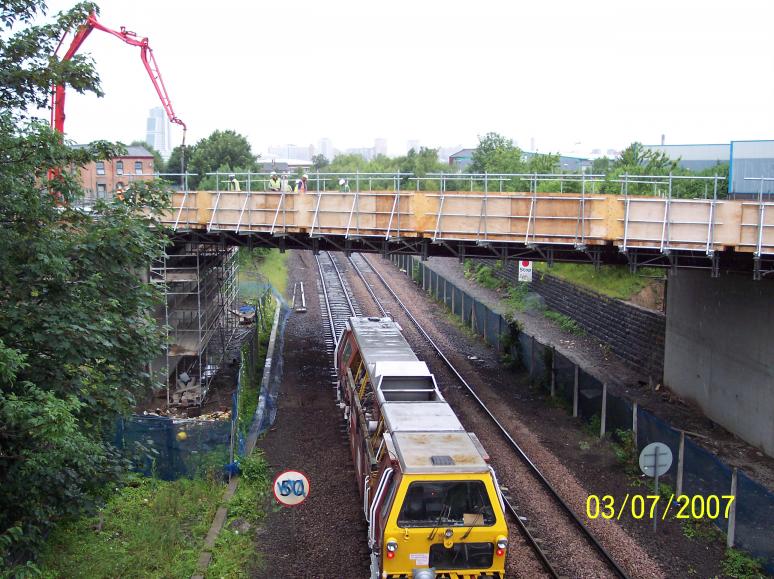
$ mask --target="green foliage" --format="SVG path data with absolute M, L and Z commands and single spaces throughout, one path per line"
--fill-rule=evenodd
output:
M 601 429 L 601 416 L 598 414 L 594 414 L 589 420 L 588 422 L 583 425 L 583 430 L 591 436 L 598 437 L 600 433 Z
M 756 579 L 764 577 L 762 565 L 762 561 L 754 558 L 742 551 L 734 548 L 726 549 L 724 558 L 721 564 L 724 573 L 728 576 L 737 579 Z
M 168 194 L 159 183 L 135 183 L 124 202 L 98 203 L 90 213 L 73 208 L 73 202 L 83 195 L 77 171 L 64 170 L 50 181 L 48 175 L 51 167 L 76 168 L 93 161 L 114 158 L 124 147 L 100 141 L 75 149 L 28 111 L 46 105 L 51 84 L 66 83 L 69 91 L 102 93 L 89 58 L 78 56 L 64 63 L 52 57 L 63 31 L 79 25 L 97 6 L 84 2 L 46 24 L 8 30 L 0 45 L 0 223 L 0 385 L 0 540 L 0 557 L 7 564 L 22 563 L 34 555 L 54 520 L 67 520 L 95 507 L 106 484 L 122 477 L 126 464 L 106 440 L 116 416 L 130 411 L 137 396 L 145 396 L 154 383 L 146 364 L 161 353 L 163 337 L 152 314 L 161 297 L 157 289 L 139 276 L 162 251 L 166 242 L 158 222 L 159 210 L 168 205 Z M 3 24 L 29 24 L 32 18 L 45 15 L 43 2 L 14 2 L 0 11 Z
M 640 268 L 636 274 L 631 273 L 626 266 L 604 265 L 597 269 L 592 264 L 555 263 L 550 269 L 546 263 L 534 263 L 534 269 L 542 274 L 547 273 L 556 277 L 614 298 L 626 300 L 638 293 L 650 283 L 653 278 L 663 279 L 664 271 L 658 268 Z
M 265 515 L 266 498 L 269 494 L 272 477 L 269 466 L 261 450 L 256 450 L 250 456 L 240 459 L 241 478 L 236 492 L 228 504 L 228 519 L 216 542 L 212 562 L 208 570 L 208 577 L 250 577 L 261 568 L 263 562 L 260 557 L 256 557 L 253 541 L 253 534 L 240 532 L 239 526 L 243 525 L 252 527 L 258 524 Z
M 263 291 L 259 286 L 258 280 L 263 283 L 268 283 L 281 295 L 285 295 L 287 291 L 287 254 L 281 253 L 278 249 L 256 248 L 252 249 L 240 248 L 239 253 L 240 272 L 239 270 L 240 293 L 243 298 L 251 299 L 259 297 Z
M 190 162 L 190 157 L 193 147 L 188 146 L 184 148 L 182 145 L 174 148 L 171 153 L 163 172 L 170 173 L 185 173 Z
M 412 270 L 411 273 L 411 278 L 416 284 L 421 285 L 422 283 L 422 271 L 419 262 L 412 260 L 410 261 Z
M 472 161 L 469 167 L 469 172 L 474 173 L 526 173 L 526 165 L 522 159 L 522 151 L 514 145 L 512 140 L 496 133 L 491 132 L 479 138 L 479 143 L 472 155 Z
M 143 478 L 134 480 L 130 485 L 114 492 L 98 514 L 58 526 L 49 539 L 41 559 L 42 572 L 47 576 L 66 577 L 187 577 L 193 574 L 203 541 L 221 498 L 223 485 L 211 478 L 185 479 L 169 482 Z
M 680 520 L 681 527 L 684 537 L 691 539 L 696 539 L 704 541 L 710 541 L 718 538 L 721 534 L 718 528 L 708 520 L 704 519 L 695 519 L 689 518 Z
M 568 316 L 557 311 L 546 309 L 548 310 L 543 311 L 543 315 L 547 318 L 557 323 L 561 329 L 569 333 L 579 336 L 585 335 L 585 330 L 574 320 Z
M 208 172 L 232 172 L 254 171 L 257 167 L 257 160 L 246 137 L 231 130 L 220 131 L 216 130 L 209 136 L 199 141 L 186 152 L 190 162 L 187 167 L 190 172 L 198 174 L 190 179 L 190 187 L 202 190 L 210 190 L 215 188 L 213 179 L 205 179 Z
M 637 446 L 633 430 L 617 429 L 614 434 L 615 441 L 612 444 L 613 451 L 617 459 L 624 467 L 628 474 L 636 475 L 639 471 L 639 467 Z
M 412 174 L 419 177 L 424 177 L 429 173 L 441 172 L 449 168 L 438 160 L 438 149 L 421 147 L 419 151 L 411 149 L 406 155 L 392 158 L 380 154 L 368 161 L 358 154 L 351 154 L 337 155 L 325 169 L 326 172 L 337 174 L 356 173 L 394 173 L 399 172 Z M 395 190 L 395 179 L 363 176 L 359 178 L 360 190 Z M 428 181 L 422 180 L 417 187 L 421 190 L 438 190 L 439 182 L 434 180 Z M 402 189 L 410 188 L 415 190 L 418 185 L 407 176 L 401 178 L 400 185 Z M 347 176 L 350 186 L 354 192 L 358 184 L 358 180 L 351 176 Z
M 331 163 L 323 154 L 318 154 L 313 156 L 311 160 L 315 171 L 323 171 Z
M 254 300 L 258 313 L 253 339 L 245 342 L 242 347 L 241 354 L 240 380 L 241 388 L 238 404 L 238 429 L 246 438 L 259 400 L 261 379 L 271 334 L 276 304 L 273 294 L 269 291 L 265 291 L 261 296 Z M 252 358 L 254 367 L 249 366 Z M 252 347 L 253 354 L 251 359 L 250 353 Z
M 525 299 L 529 291 L 529 284 L 526 282 L 521 282 L 514 285 L 509 286 L 507 290 L 507 296 L 505 300 L 506 305 L 509 311 L 525 311 L 527 304 Z
M 503 281 L 495 275 L 495 271 L 501 267 L 498 261 L 498 265 L 490 265 L 476 264 L 466 259 L 463 268 L 465 277 L 489 289 L 496 289 L 504 285 Z
M 711 177 L 716 175 L 727 179 L 718 181 L 718 198 L 727 198 L 728 186 L 728 163 L 720 163 L 715 167 L 696 172 L 678 166 L 678 161 L 670 159 L 665 153 L 648 149 L 638 142 L 634 142 L 613 160 L 607 158 L 597 159 L 592 166 L 592 171 L 597 174 L 602 173 L 606 175 L 605 181 L 597 187 L 599 192 L 617 194 L 627 192 L 631 195 L 668 195 L 667 178 L 658 183 L 631 183 L 634 179 L 624 178 L 623 175 L 635 176 L 648 175 L 702 176 Z M 675 198 L 695 198 L 714 197 L 714 181 L 708 181 L 677 179 L 672 182 L 671 196 Z M 616 181 L 626 181 L 625 185 Z

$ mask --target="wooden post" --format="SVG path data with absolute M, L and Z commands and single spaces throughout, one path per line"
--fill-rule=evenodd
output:
M 633 405 L 632 420 L 632 428 L 634 440 L 635 447 L 639 450 L 638 443 L 638 403 L 634 401 Z
M 678 454 L 676 489 L 676 496 L 678 497 L 682 495 L 684 468 L 684 459 L 685 437 L 685 431 L 680 431 L 680 438 Z
M 731 490 L 730 494 L 734 497 L 729 513 L 727 533 L 727 547 L 730 548 L 734 546 L 735 536 L 735 525 L 737 498 L 737 469 L 735 466 L 732 472 Z
M 602 397 L 601 417 L 600 432 L 600 438 L 603 438 L 605 436 L 606 428 L 606 416 L 607 394 L 607 384 L 603 382 Z
M 578 407 L 579 385 L 579 366 L 575 363 L 574 372 L 574 376 L 573 399 L 573 417 L 578 418 Z
M 530 367 L 529 372 L 530 376 L 534 381 L 535 358 L 535 338 L 532 334 L 530 344 Z
M 551 349 L 552 354 L 551 361 L 551 366 L 550 389 L 550 395 L 552 398 L 555 397 L 555 361 L 556 351 L 554 346 Z

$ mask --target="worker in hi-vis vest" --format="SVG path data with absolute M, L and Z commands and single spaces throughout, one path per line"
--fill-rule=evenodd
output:
M 233 191 L 241 191 L 240 185 L 238 180 L 236 178 L 235 174 L 231 174 L 229 175 L 228 186 L 228 190 Z
M 300 179 L 296 181 L 296 192 L 304 193 L 307 192 L 307 186 L 308 176 L 309 175 L 305 174 Z
M 269 191 L 281 191 L 281 182 L 276 172 L 272 172 L 269 180 L 268 185 Z

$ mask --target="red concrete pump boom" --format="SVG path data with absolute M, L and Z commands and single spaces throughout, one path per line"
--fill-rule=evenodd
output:
M 148 38 L 138 39 L 136 33 L 128 31 L 122 26 L 119 32 L 106 27 L 97 21 L 96 15 L 91 13 L 84 24 L 80 26 L 76 32 L 69 48 L 63 56 L 61 61 L 67 61 L 75 54 L 94 28 L 115 36 L 130 45 L 139 47 L 141 59 L 150 77 L 170 121 L 183 127 L 183 146 L 185 143 L 186 124 L 176 116 L 174 112 L 151 48 L 149 47 Z M 55 86 L 52 95 L 51 126 L 57 131 L 63 134 L 65 117 L 64 107 L 65 101 L 65 86 L 61 84 Z

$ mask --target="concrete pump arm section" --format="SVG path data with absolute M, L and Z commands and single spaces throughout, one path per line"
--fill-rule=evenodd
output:
M 291 192 L 257 191 L 188 191 L 174 193 L 173 206 L 163 221 L 180 236 L 224 240 L 227 244 L 350 251 L 415 253 L 421 255 L 469 256 L 619 264 L 709 268 L 716 276 L 721 269 L 752 272 L 757 280 L 774 270 L 774 202 L 754 200 L 682 199 L 659 197 L 569 193 L 374 191 L 350 192 L 328 191 Z

